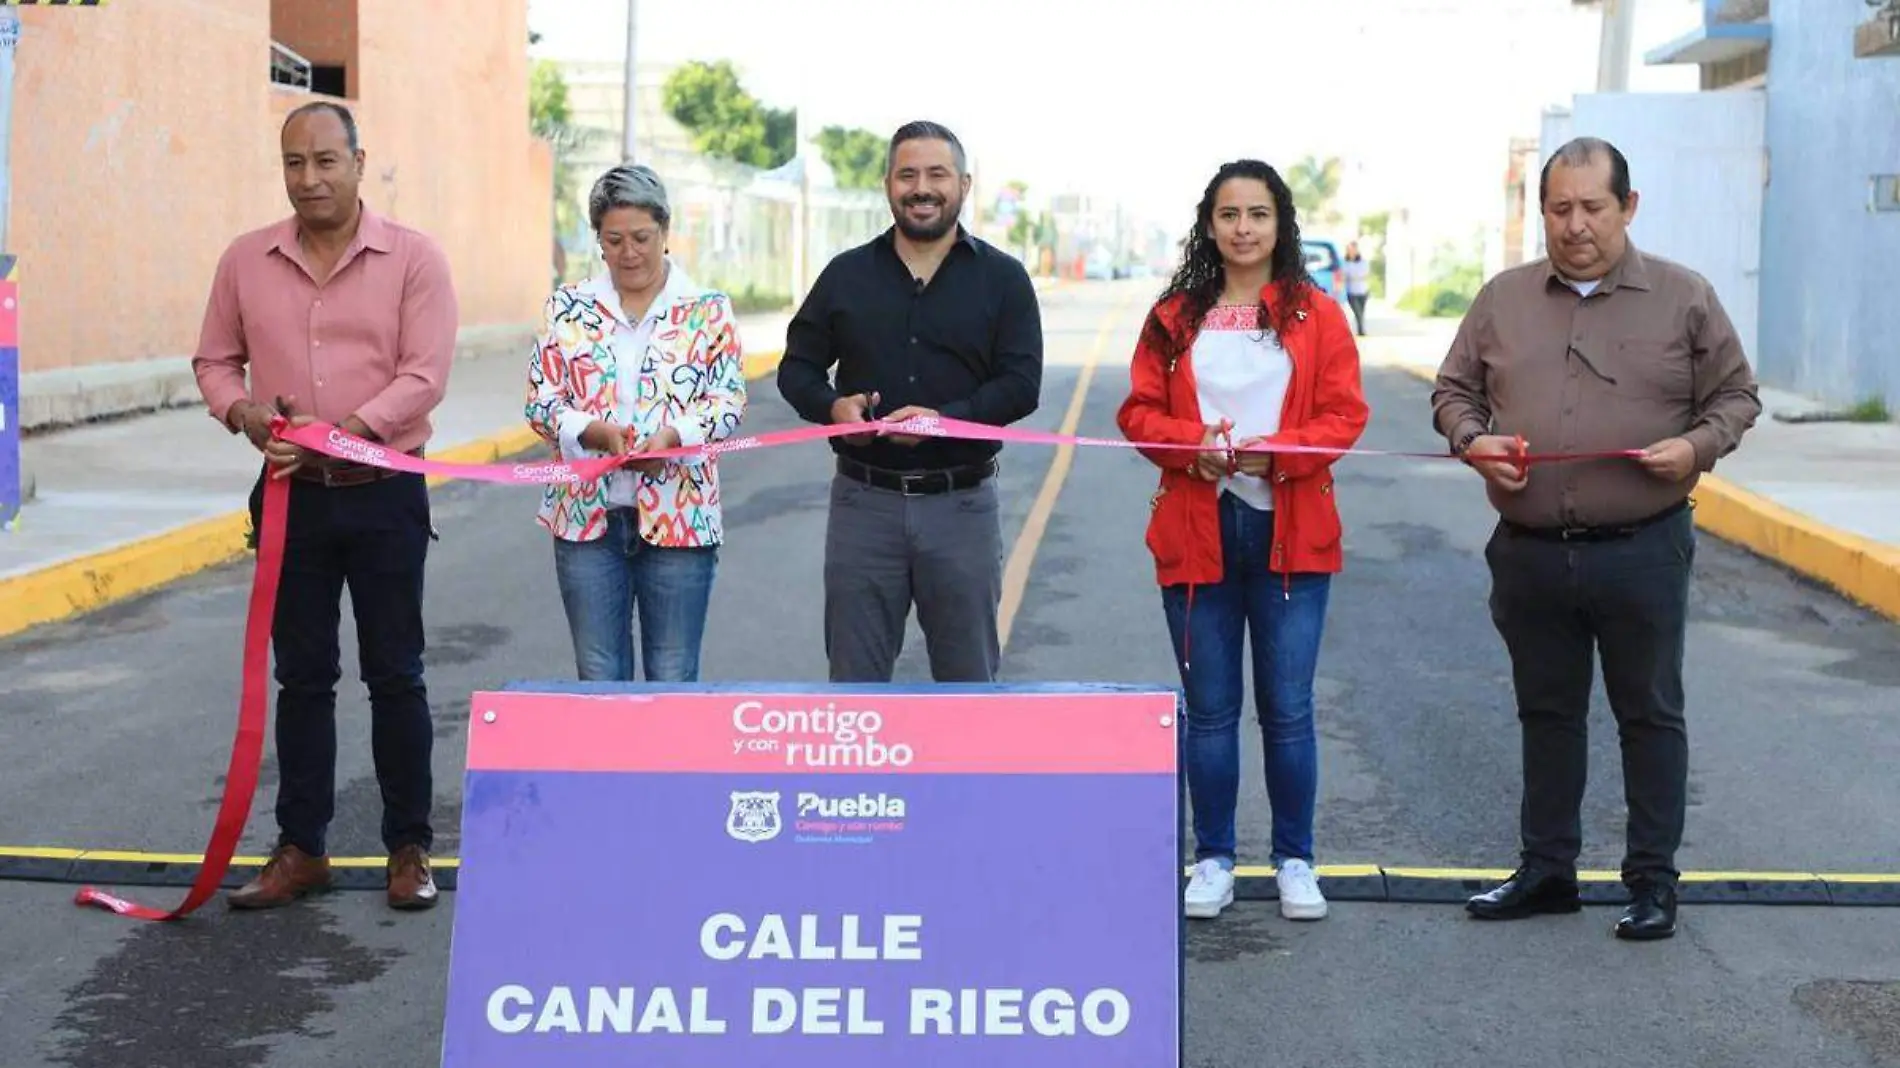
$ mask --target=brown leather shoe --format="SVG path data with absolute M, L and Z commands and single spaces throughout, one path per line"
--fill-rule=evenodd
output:
M 240 889 L 229 894 L 227 900 L 230 907 L 236 909 L 269 909 L 289 904 L 310 893 L 328 890 L 331 885 L 331 871 L 328 857 L 313 857 L 295 846 L 286 844 L 275 848 L 260 874 Z
M 400 910 L 424 910 L 433 907 L 437 901 L 438 891 L 430 870 L 428 853 L 417 844 L 399 847 L 389 859 L 387 899 L 389 907 Z

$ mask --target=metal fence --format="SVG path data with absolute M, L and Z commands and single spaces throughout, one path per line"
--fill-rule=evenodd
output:
M 801 266 L 795 253 L 801 191 L 798 181 L 731 162 L 675 150 L 644 150 L 642 161 L 656 170 L 666 186 L 673 214 L 669 237 L 670 254 L 700 283 L 731 293 L 740 312 L 788 308 L 831 257 L 878 234 L 891 223 L 888 206 L 882 192 L 814 187 L 805 193 L 806 259 Z M 569 280 L 587 277 L 599 267 L 598 250 L 585 216 L 585 195 L 600 172 L 615 162 L 616 141 L 611 136 L 590 138 L 587 147 L 567 154 L 576 196 L 582 203 L 576 222 L 562 237 Z

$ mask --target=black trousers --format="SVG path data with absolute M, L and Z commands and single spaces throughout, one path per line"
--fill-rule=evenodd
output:
M 1596 657 L 1600 655 L 1606 693 L 1618 727 L 1628 815 L 1623 882 L 1676 882 L 1675 855 L 1682 841 L 1686 802 L 1687 748 L 1682 677 L 1688 595 L 1696 538 L 1692 515 L 1685 509 L 1622 539 L 1596 542 L 1563 542 L 1535 539 L 1499 526 L 1485 550 L 1493 581 L 1490 605 L 1494 622 L 1510 653 L 1522 740 L 1521 856 L 1526 866 L 1574 876 L 1582 839 L 1580 810 L 1587 779 L 1587 718 Z
M 410 843 L 431 848 L 433 730 L 423 668 L 424 628 L 422 611 L 425 561 L 433 533 L 426 481 L 421 475 L 403 474 L 364 484 L 333 487 L 292 479 L 287 521 L 285 558 L 272 635 L 278 693 L 275 734 L 280 776 L 276 808 L 281 844 L 293 844 L 313 855 L 323 856 L 335 806 L 336 688 L 341 676 L 339 629 L 342 592 L 347 585 L 358 635 L 358 664 L 370 699 L 372 756 L 384 806 L 380 837 L 389 851 Z M 261 514 L 262 480 L 250 497 L 254 530 Z

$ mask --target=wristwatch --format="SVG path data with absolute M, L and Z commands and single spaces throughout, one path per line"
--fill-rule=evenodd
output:
M 1455 442 L 1451 451 L 1453 456 L 1462 456 L 1476 439 L 1484 434 L 1482 429 L 1475 429 L 1468 432 Z

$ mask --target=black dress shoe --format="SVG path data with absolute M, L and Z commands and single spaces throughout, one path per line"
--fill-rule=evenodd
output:
M 1514 920 L 1540 914 L 1575 913 L 1581 908 L 1578 885 L 1574 878 L 1557 875 L 1522 867 L 1510 879 L 1488 892 L 1469 899 L 1466 906 L 1468 912 L 1476 918 L 1490 920 Z
M 1656 940 L 1671 938 L 1676 930 L 1678 897 L 1675 887 L 1669 884 L 1639 883 L 1632 887 L 1630 903 L 1617 923 L 1614 930 L 1618 938 L 1630 940 Z

